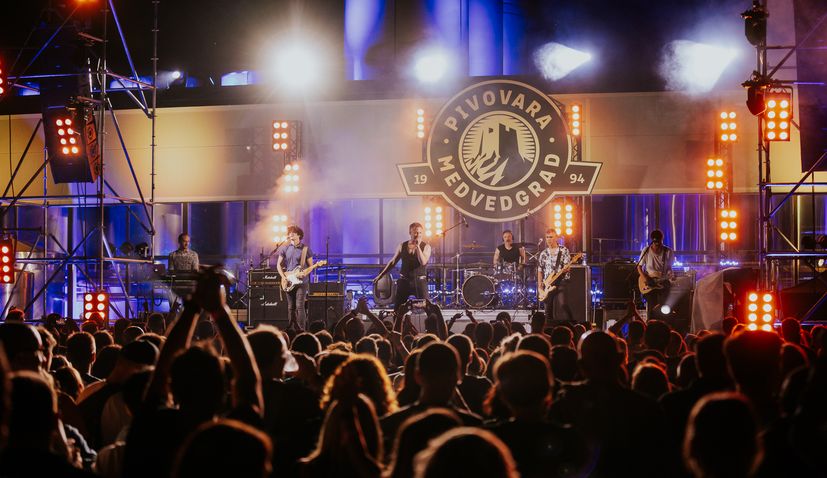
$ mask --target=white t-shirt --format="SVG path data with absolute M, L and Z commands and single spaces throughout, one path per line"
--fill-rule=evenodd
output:
M 672 265 L 674 261 L 674 252 L 666 246 L 662 245 L 660 250 L 657 254 L 651 246 L 642 251 L 638 261 L 649 276 L 657 278 L 672 277 Z

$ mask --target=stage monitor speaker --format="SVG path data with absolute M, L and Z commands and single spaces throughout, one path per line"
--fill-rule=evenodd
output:
M 329 327 L 335 324 L 337 320 L 343 316 L 345 312 L 344 306 L 345 302 L 344 296 L 329 296 L 326 301 L 324 297 L 316 297 L 312 296 L 308 298 L 308 321 L 324 320 L 327 327 Z
M 268 324 L 273 325 L 282 329 L 286 329 L 289 323 L 288 316 L 288 310 L 286 294 L 277 288 L 251 288 L 249 295 L 249 309 L 248 313 L 249 325 L 253 327 L 263 324 Z
M 628 262 L 612 262 L 604 265 L 603 270 L 603 288 L 602 301 L 625 301 L 632 298 L 632 292 L 637 286 L 638 273 L 636 271 L 636 264 Z
M 566 289 L 566 300 L 571 310 L 572 318 L 577 322 L 585 322 L 590 321 L 591 299 L 591 282 L 590 267 L 582 265 L 573 265 L 570 271 L 570 279 L 567 284 Z M 555 305 L 555 317 L 561 317 L 562 311 L 559 307 Z

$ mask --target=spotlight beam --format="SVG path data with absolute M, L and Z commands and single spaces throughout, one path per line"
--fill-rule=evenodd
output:
M 540 72 L 547 80 L 556 81 L 563 78 L 576 69 L 592 59 L 592 54 L 577 50 L 558 43 L 551 42 L 542 46 L 534 53 L 534 61 L 536 66 Z

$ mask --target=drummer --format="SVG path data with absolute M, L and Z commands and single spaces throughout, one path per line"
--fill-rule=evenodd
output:
M 502 232 L 503 243 L 496 248 L 493 259 L 493 263 L 495 267 L 502 266 L 502 269 L 516 271 L 517 268 L 521 268 L 526 262 L 526 252 L 524 247 L 515 247 L 512 230 L 506 230 Z

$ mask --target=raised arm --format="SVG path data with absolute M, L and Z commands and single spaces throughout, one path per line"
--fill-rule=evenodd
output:
M 493 260 L 493 265 L 495 265 L 495 266 L 499 263 L 500 257 L 500 255 L 499 248 L 496 248 L 494 253 Z
M 397 248 L 392 258 L 379 274 L 373 279 L 374 284 L 376 282 L 387 273 L 390 269 L 394 267 L 399 260 L 401 255 L 401 243 Z
M 173 360 L 182 351 L 189 347 L 201 308 L 193 299 L 187 298 L 184 302 L 183 312 L 169 325 L 167 332 L 167 338 L 161 349 L 158 361 L 154 370 L 153 375 L 145 395 L 145 403 L 152 405 L 164 405 L 168 403 L 169 397 L 169 377 Z
M 233 388 L 234 407 L 249 407 L 261 415 L 263 411 L 263 405 L 261 381 L 259 370 L 252 354 L 248 341 L 232 318 L 229 308 L 225 302 L 218 310 L 210 311 L 222 339 L 234 373 Z
M 356 311 L 363 314 L 369 318 L 374 325 L 381 333 L 385 337 L 387 337 L 390 331 L 389 331 L 384 323 L 374 314 L 370 310 L 367 304 L 367 300 L 363 297 L 358 300 L 357 304 Z
M 196 292 L 198 300 L 202 307 L 209 312 L 215 323 L 234 372 L 233 389 L 233 399 L 235 407 L 248 407 L 260 415 L 263 411 L 263 403 L 260 374 L 247 340 L 231 317 L 230 310 L 226 303 L 226 295 L 218 273 L 213 269 L 206 272 L 199 281 Z
M 520 264 L 526 264 L 527 262 L 526 255 L 526 251 L 525 247 L 521 247 L 519 248 L 520 260 Z

